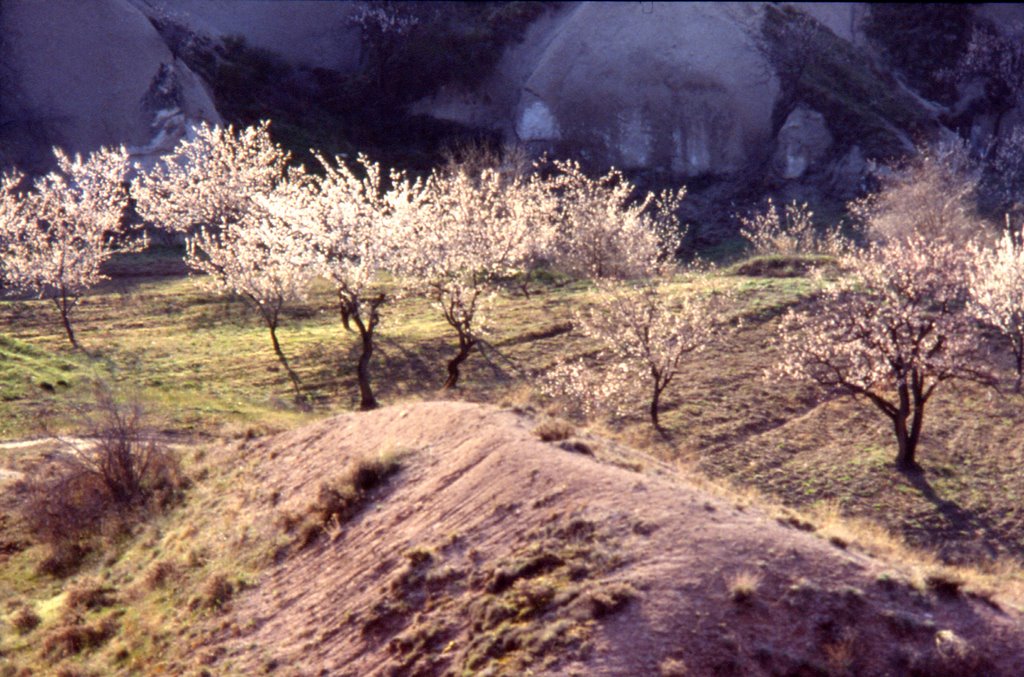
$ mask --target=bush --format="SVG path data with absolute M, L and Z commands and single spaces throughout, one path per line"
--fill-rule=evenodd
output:
M 235 585 L 223 574 L 218 573 L 211 576 L 204 582 L 200 591 L 200 605 L 205 608 L 210 609 L 221 609 L 232 597 L 236 591 Z
M 22 508 L 23 519 L 39 541 L 51 546 L 51 553 L 40 566 L 41 571 L 55 575 L 63 575 L 74 569 L 88 551 L 88 542 L 108 524 L 119 529 L 142 516 L 148 507 L 165 508 L 176 499 L 185 485 L 176 457 L 159 442 L 142 406 L 138 402 L 124 403 L 104 388 L 98 386 L 93 403 L 75 410 L 74 417 L 82 434 L 80 439 L 57 438 L 63 448 L 46 475 L 41 471 L 28 480 L 28 497 Z
M 41 617 L 29 606 L 22 606 L 19 610 L 14 613 L 10 619 L 10 623 L 19 634 L 27 634 L 36 628 L 41 622 Z
M 116 601 L 113 595 L 115 589 L 92 578 L 86 578 L 75 582 L 67 588 L 64 605 L 66 610 L 72 613 L 94 610 L 112 606 Z
M 51 660 L 58 660 L 81 653 L 82 651 L 100 646 L 118 632 L 118 624 L 113 617 L 109 616 L 92 624 L 73 623 L 57 627 L 46 636 L 43 643 L 43 652 Z
M 749 571 L 742 571 L 735 574 L 729 581 L 729 593 L 730 597 L 734 602 L 741 603 L 746 603 L 751 601 L 762 581 L 762 576 L 759 572 Z
M 756 254 L 764 255 L 775 254 L 787 255 L 808 254 L 820 254 L 839 255 L 848 249 L 849 245 L 837 227 L 820 234 L 813 221 L 814 214 L 806 203 L 800 204 L 794 201 L 784 206 L 781 212 L 769 198 L 765 211 L 739 217 L 741 225 L 740 233 L 750 244 Z
M 539 423 L 534 429 L 533 432 L 539 439 L 545 442 L 553 442 L 567 440 L 575 434 L 576 430 L 575 426 L 568 422 L 561 419 L 547 418 Z
M 401 469 L 402 454 L 391 453 L 358 461 L 345 473 L 335 480 L 322 483 L 319 488 L 317 499 L 308 509 L 309 518 L 302 524 L 297 541 L 298 547 L 302 548 L 314 542 L 325 528 L 337 529 L 354 516 L 366 501 L 370 492 L 381 486 L 393 475 Z

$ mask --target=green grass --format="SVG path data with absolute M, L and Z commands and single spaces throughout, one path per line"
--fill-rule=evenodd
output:
M 941 548 L 953 558 L 1024 546 L 1024 529 L 1017 527 L 1017 507 L 1008 497 L 1018 497 L 1024 423 L 1017 398 L 954 385 L 942 388 L 927 416 L 921 454 L 927 484 L 914 484 L 891 468 L 892 442 L 885 420 L 866 404 L 824 393 L 809 385 L 772 383 L 763 374 L 777 356 L 772 337 L 780 315 L 794 304 L 808 302 L 819 283 L 809 276 L 759 277 L 737 274 L 743 265 L 709 275 L 710 287 L 735 291 L 738 330 L 719 333 L 707 350 L 691 359 L 666 397 L 662 421 L 672 434 L 670 444 L 656 443 L 657 453 L 696 461 L 708 474 L 732 478 L 798 505 L 822 499 L 837 498 L 855 514 L 871 517 L 922 545 Z M 192 277 L 117 278 L 84 299 L 74 321 L 85 352 L 71 351 L 51 307 L 39 300 L 0 302 L 0 321 L 9 331 L 0 341 L 0 439 L 37 436 L 42 413 L 86 393 L 89 378 L 102 377 L 136 390 L 164 416 L 166 431 L 199 436 L 237 435 L 285 428 L 356 406 L 356 339 L 341 328 L 326 288 L 317 289 L 306 303 L 291 309 L 281 325 L 280 338 L 312 405 L 308 410 L 295 405 L 286 376 L 273 355 L 267 331 L 242 301 L 212 294 Z M 536 284 L 531 298 L 502 294 L 485 313 L 491 328 L 485 346 L 466 363 L 458 398 L 484 402 L 540 401 L 535 394 L 540 379 L 559 357 L 591 353 L 596 346 L 564 328 L 572 309 L 593 300 L 593 287 L 585 282 L 556 286 Z M 384 404 L 407 398 L 438 398 L 446 361 L 454 352 L 454 335 L 423 299 L 408 298 L 385 308 L 374 375 L 379 398 Z M 640 402 L 634 415 L 614 425 L 622 437 L 641 445 L 652 443 Z M 687 293 L 688 282 L 670 284 L 671 293 Z M 933 478 L 941 469 L 951 477 Z

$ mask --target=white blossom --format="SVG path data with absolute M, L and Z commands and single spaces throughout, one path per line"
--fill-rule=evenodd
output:
M 854 396 L 866 398 L 892 420 L 899 447 L 897 462 L 903 468 L 916 467 L 914 452 L 920 435 L 925 405 L 939 384 L 954 378 L 986 378 L 978 368 L 974 353 L 978 342 L 975 324 L 964 310 L 969 262 L 962 245 L 943 238 L 931 240 L 918 232 L 886 244 L 876 244 L 843 257 L 842 265 L 852 272 L 850 277 L 826 290 L 815 306 L 786 313 L 779 328 L 780 362 L 769 371 L 772 375 L 812 381 Z
M 741 225 L 740 234 L 750 243 L 756 254 L 780 254 L 785 255 L 808 254 L 818 254 L 841 255 L 851 246 L 836 227 L 819 234 L 813 220 L 814 214 L 806 203 L 801 204 L 794 201 L 784 206 L 781 212 L 769 197 L 765 210 L 761 212 L 739 217 Z
M 285 180 L 290 155 L 270 138 L 268 120 L 236 132 L 233 127 L 222 128 L 201 123 L 192 139 L 183 139 L 172 154 L 159 163 L 148 173 L 138 176 L 131 187 L 138 213 L 158 227 L 174 232 L 188 232 L 197 227 L 214 227 L 239 221 L 252 209 L 256 196 L 268 194 Z
M 591 178 L 584 173 L 578 163 L 570 161 L 553 161 L 555 172 L 547 181 L 549 188 L 558 198 L 558 235 L 555 245 L 556 265 L 570 275 L 592 278 L 637 279 L 661 274 L 672 268 L 683 234 L 680 229 L 676 212 L 685 194 L 685 189 L 663 191 L 657 194 L 649 193 L 640 199 L 635 199 L 636 187 L 614 168 L 600 178 Z
M 721 323 L 723 294 L 715 294 L 692 278 L 695 288 L 682 295 L 672 295 L 659 280 L 635 284 L 600 282 L 598 301 L 586 311 L 574 313 L 574 326 L 589 338 L 597 341 L 601 347 L 594 367 L 588 367 L 586 362 L 560 363 L 549 373 L 544 390 L 561 401 L 571 403 L 583 414 L 589 416 L 598 411 L 607 411 L 621 417 L 634 410 L 638 401 L 646 402 L 652 424 L 660 430 L 659 414 L 661 397 L 678 375 L 688 354 L 702 351 Z
M 974 265 L 971 271 L 970 284 L 970 309 L 977 318 L 997 328 L 1010 343 L 1015 360 L 1016 379 L 1015 390 L 1020 393 L 1024 379 L 1024 227 L 1014 232 L 1008 228 L 992 248 L 984 248 L 978 245 L 973 246 Z
M 71 323 L 71 314 L 83 294 L 107 277 L 101 273 L 101 266 L 115 254 L 142 250 L 146 245 L 145 237 L 133 237 L 124 222 L 124 212 L 129 201 L 125 182 L 128 169 L 128 156 L 124 149 L 101 149 L 84 158 L 77 155 L 72 157 L 55 147 L 57 169 L 35 181 L 31 190 L 16 195 L 15 189 L 20 175 L 5 176 L 0 204 L 0 239 L 5 243 L 4 272 L 10 286 L 35 293 L 54 302 L 60 313 L 65 332 L 73 346 L 79 347 Z
M 920 234 L 930 238 L 947 238 L 966 242 L 976 235 L 978 221 L 974 214 L 974 199 L 980 179 L 978 167 L 971 159 L 964 144 L 957 142 L 924 149 L 921 154 L 903 166 L 876 171 L 876 176 L 881 183 L 880 189 L 871 195 L 850 203 L 847 208 L 862 224 L 869 238 L 881 242 L 904 239 Z
M 479 341 L 487 326 L 481 310 L 497 291 L 499 280 L 521 274 L 535 254 L 539 233 L 550 224 L 551 201 L 545 185 L 537 176 L 525 177 L 489 169 L 474 174 L 464 167 L 435 172 L 421 185 L 405 184 L 391 199 L 399 202 L 391 215 L 402 245 L 396 269 L 424 291 L 458 335 L 459 351 L 449 363 L 446 388 L 455 387 L 459 377 L 459 368 Z

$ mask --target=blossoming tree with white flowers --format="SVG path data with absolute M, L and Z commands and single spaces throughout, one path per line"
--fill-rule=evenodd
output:
M 843 257 L 841 263 L 852 275 L 822 294 L 821 302 L 809 308 L 789 311 L 782 321 L 779 334 L 780 361 L 773 369 L 773 374 L 812 382 L 869 401 L 891 421 L 897 443 L 896 466 L 906 471 L 917 467 L 916 453 L 923 426 L 925 407 L 939 385 L 954 379 L 989 379 L 977 366 L 975 351 L 979 341 L 974 320 L 964 311 L 969 263 L 963 246 L 950 238 L 931 238 L 915 232 L 885 244 L 876 244 Z
M 500 281 L 521 273 L 543 237 L 546 225 L 550 224 L 551 196 L 539 177 L 506 174 L 492 168 L 476 173 L 457 167 L 446 171 L 436 171 L 427 180 L 415 200 L 416 208 L 394 215 L 397 234 L 402 244 L 397 270 L 423 290 L 458 335 L 458 352 L 448 363 L 444 389 L 456 388 L 460 375 L 460 367 L 479 343 L 485 323 L 480 310 L 497 290 Z
M 1020 393 L 1024 379 L 1024 228 L 1018 231 L 1006 230 L 993 248 L 973 247 L 974 265 L 971 271 L 969 307 L 978 319 L 997 328 L 1010 343 L 1015 362 L 1015 391 Z
M 584 360 L 558 364 L 547 379 L 544 390 L 549 395 L 566 402 L 572 402 L 586 417 L 604 409 L 620 416 L 634 410 L 638 401 L 644 402 L 652 425 L 663 433 L 659 417 L 663 395 L 679 374 L 688 356 L 703 350 L 724 319 L 722 303 L 725 297 L 690 280 L 695 287 L 680 295 L 667 289 L 667 281 L 654 279 L 637 283 L 600 282 L 597 302 L 588 309 L 574 314 L 574 326 L 600 345 L 596 366 L 588 366 Z
M 401 244 L 393 232 L 393 224 L 407 212 L 414 211 L 423 186 L 409 180 L 401 173 L 391 172 L 389 189 L 385 192 L 381 167 L 361 155 L 358 160 L 362 172 L 359 176 L 338 157 L 332 162 L 318 155 L 324 174 L 315 180 L 313 188 L 304 193 L 305 200 L 296 206 L 294 222 L 300 224 L 310 238 L 320 274 L 334 284 L 342 322 L 349 331 L 354 324 L 360 338 L 361 350 L 356 372 L 360 395 L 360 409 L 369 410 L 379 406 L 372 388 L 370 367 L 375 345 L 374 341 L 384 305 L 395 298 L 398 292 L 386 289 L 381 283 L 381 275 L 394 268 L 401 246 L 416 246 L 412 243 Z
M 106 278 L 101 272 L 101 266 L 116 254 L 142 250 L 146 244 L 145 237 L 133 237 L 123 218 L 128 202 L 128 193 L 125 182 L 129 164 L 125 149 L 101 149 L 84 158 L 77 156 L 72 157 L 55 147 L 57 169 L 37 179 L 30 191 L 15 193 L 21 175 L 11 175 L 4 179 L 0 224 L 0 239 L 4 244 L 3 266 L 6 280 L 12 287 L 32 292 L 52 301 L 58 310 L 67 338 L 76 349 L 79 345 L 71 321 L 72 313 L 85 292 Z
M 186 239 L 186 262 L 193 270 L 207 274 L 202 283 L 215 292 L 235 294 L 244 299 L 257 311 L 269 331 L 274 352 L 287 374 L 297 395 L 301 395 L 300 381 L 282 349 L 277 334 L 283 309 L 288 304 L 303 300 L 316 273 L 309 237 L 276 215 L 281 212 L 269 206 L 264 209 L 250 211 L 242 220 L 234 223 L 223 222 L 218 229 L 201 228 Z
M 683 235 L 676 213 L 686 189 L 667 190 L 638 197 L 636 187 L 620 172 L 613 169 L 603 176 L 596 178 L 589 177 L 575 161 L 553 161 L 554 173 L 545 181 L 549 189 L 558 198 L 557 207 L 558 236 L 555 242 L 555 265 L 566 273 L 576 277 L 591 278 L 634 279 L 661 274 L 672 267 Z
M 192 138 L 183 139 L 172 154 L 156 165 L 150 172 L 139 175 L 132 184 L 131 192 L 140 216 L 160 228 L 174 232 L 186 233 L 197 227 L 211 228 L 240 221 L 253 207 L 257 196 L 268 194 L 286 178 L 290 154 L 271 139 L 268 120 L 256 125 L 237 131 L 231 126 L 224 128 L 203 123 L 196 129 Z

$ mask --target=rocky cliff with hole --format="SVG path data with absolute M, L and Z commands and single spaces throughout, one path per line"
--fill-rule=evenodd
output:
M 6 0 L 0 8 L 0 154 L 5 164 L 42 165 L 52 144 L 85 151 L 103 144 L 125 143 L 142 157 L 164 153 L 198 121 L 246 123 L 261 112 L 262 93 L 240 110 L 234 99 L 246 95 L 247 78 L 266 76 L 287 86 L 286 96 L 335 101 L 325 114 L 281 123 L 288 128 L 320 125 L 358 140 L 358 120 L 345 105 L 371 110 L 374 102 L 388 102 L 394 113 L 488 132 L 510 142 L 675 181 L 730 177 L 762 190 L 806 183 L 842 198 L 858 191 L 868 160 L 903 155 L 921 141 L 985 131 L 998 133 L 981 109 L 964 102 L 978 92 L 939 83 L 936 74 L 963 52 L 974 24 L 1011 32 L 1024 23 L 1024 9 L 1000 6 L 925 12 L 909 29 L 899 22 L 918 10 L 860 3 L 490 3 L 474 15 L 442 5 L 239 1 L 99 0 L 86 4 L 69 0 Z M 374 44 L 360 13 L 364 7 L 409 14 L 411 32 L 379 30 Z M 905 53 L 926 46 L 939 50 L 926 64 Z M 446 11 L 466 14 L 433 36 Z M 522 25 L 522 30 L 501 32 L 505 25 Z M 282 115 L 271 106 L 265 115 Z

